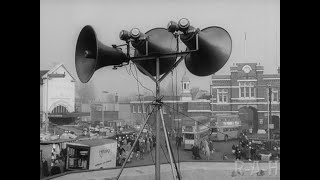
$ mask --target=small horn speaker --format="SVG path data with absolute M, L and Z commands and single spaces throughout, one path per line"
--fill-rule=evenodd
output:
M 148 55 L 158 55 L 177 52 L 176 51 L 177 43 L 177 40 L 172 33 L 168 32 L 168 30 L 164 28 L 153 28 L 141 36 L 146 36 L 148 43 Z M 170 70 L 170 67 L 175 63 L 176 59 L 176 57 L 171 57 L 167 58 L 160 58 L 159 62 L 160 68 L 159 76 L 165 73 Z M 152 59 L 150 60 L 137 61 L 134 63 L 138 64 L 146 70 L 153 76 L 156 76 L 156 60 Z M 132 42 L 132 46 L 135 47 L 135 51 L 134 56 L 136 57 L 141 56 L 146 54 L 146 41 L 138 41 L 136 42 Z M 141 73 L 145 74 L 145 73 L 138 68 Z
M 197 76 L 207 76 L 215 73 L 219 70 L 225 65 L 229 58 L 231 54 L 232 48 L 232 41 L 230 36 L 228 32 L 224 29 L 216 26 L 211 26 L 213 27 L 208 27 L 198 32 L 198 51 L 192 52 L 186 56 L 185 61 L 186 66 L 189 71 L 193 74 Z M 187 33 L 180 36 L 181 41 L 187 46 L 187 50 L 191 50 L 196 49 L 196 33 Z
M 79 78 L 82 83 L 88 82 L 91 78 L 95 71 L 105 66 L 115 65 L 119 65 L 125 62 L 129 61 L 128 57 L 119 49 L 107 46 L 103 44 L 97 39 L 96 34 L 94 30 L 91 26 L 87 25 L 81 31 L 78 37 L 76 46 L 75 57 L 75 61 L 76 71 Z

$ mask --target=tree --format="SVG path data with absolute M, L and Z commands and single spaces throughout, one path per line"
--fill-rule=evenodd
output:
M 195 99 L 196 96 L 200 90 L 200 88 L 198 87 L 192 87 L 190 91 L 192 98 L 193 99 Z

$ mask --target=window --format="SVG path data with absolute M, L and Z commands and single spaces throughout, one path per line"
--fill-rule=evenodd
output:
M 149 108 L 149 106 L 152 106 L 148 104 L 145 104 L 145 112 L 146 114 L 150 113 Z
M 242 98 L 255 98 L 255 93 L 256 95 L 255 90 L 256 92 L 254 85 L 255 87 L 255 83 L 253 82 L 240 82 L 239 85 L 240 88 L 239 89 L 240 93 L 239 91 L 239 96 Z
M 228 102 L 228 90 L 226 89 L 218 89 L 217 92 L 218 102 L 220 103 L 224 103 Z
M 167 114 L 166 109 L 165 107 L 162 107 L 163 114 Z
M 132 113 L 136 113 L 135 106 L 135 104 L 133 104 L 132 107 Z
M 194 139 L 194 134 L 185 134 L 185 138 L 188 139 Z
M 66 107 L 60 105 L 56 107 L 50 112 L 54 114 L 68 113 L 68 111 Z
M 279 92 L 278 94 L 278 89 L 273 88 L 272 91 L 272 101 L 274 102 L 278 102 L 279 100 L 278 96 Z
M 141 105 L 139 104 L 137 105 L 138 109 L 138 113 L 141 113 Z
M 184 85 L 184 88 L 182 89 L 186 89 L 186 83 L 182 84 Z

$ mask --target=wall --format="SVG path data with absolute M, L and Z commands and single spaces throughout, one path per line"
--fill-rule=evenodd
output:
M 231 113 L 238 114 L 239 108 L 250 106 L 256 108 L 258 112 L 258 122 L 261 118 L 263 120 L 263 124 L 259 125 L 261 128 L 267 126 L 268 108 L 268 90 L 266 86 L 267 84 L 271 84 L 271 86 L 278 86 L 279 96 L 280 98 L 280 74 L 263 74 L 263 66 L 256 63 L 237 63 L 230 67 L 230 75 L 213 75 L 212 78 L 211 88 L 212 100 L 211 107 L 215 113 Z M 255 90 L 256 94 L 255 98 L 247 99 L 239 98 L 239 80 L 251 80 L 249 79 L 255 80 Z M 228 89 L 228 102 L 224 103 L 217 103 L 217 88 L 221 88 Z M 280 102 L 272 102 L 272 115 L 276 115 L 280 116 Z M 243 66 L 249 65 L 251 69 L 248 73 L 244 73 Z
M 64 74 L 67 75 L 63 78 L 51 78 L 49 81 L 48 88 L 48 102 L 49 112 L 51 112 L 56 106 L 60 105 L 65 106 L 68 110 L 70 112 L 74 112 L 75 106 L 75 84 L 73 81 L 73 79 L 69 74 L 63 67 L 64 66 L 60 66 L 57 70 L 52 73 Z M 44 84 L 45 87 L 47 82 L 47 81 L 45 79 Z
M 128 103 L 120 103 L 119 106 L 119 119 L 121 119 L 125 120 L 126 123 L 132 125 L 131 116 L 131 111 L 130 104 Z
M 43 111 L 43 85 L 40 84 L 40 111 Z

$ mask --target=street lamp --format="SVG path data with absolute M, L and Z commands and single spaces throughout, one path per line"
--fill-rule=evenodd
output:
M 102 117 L 103 127 L 104 125 L 104 105 L 102 101 Z M 108 94 L 110 92 L 106 91 L 102 91 L 102 93 Z
M 44 97 L 45 101 L 45 108 L 44 112 L 45 128 L 45 133 L 48 133 L 49 123 L 49 114 L 48 110 L 49 112 L 48 103 L 48 97 L 49 99 L 48 93 L 49 85 L 48 87 L 49 77 L 47 74 L 47 76 L 42 79 L 45 79 L 46 81 L 46 96 Z

